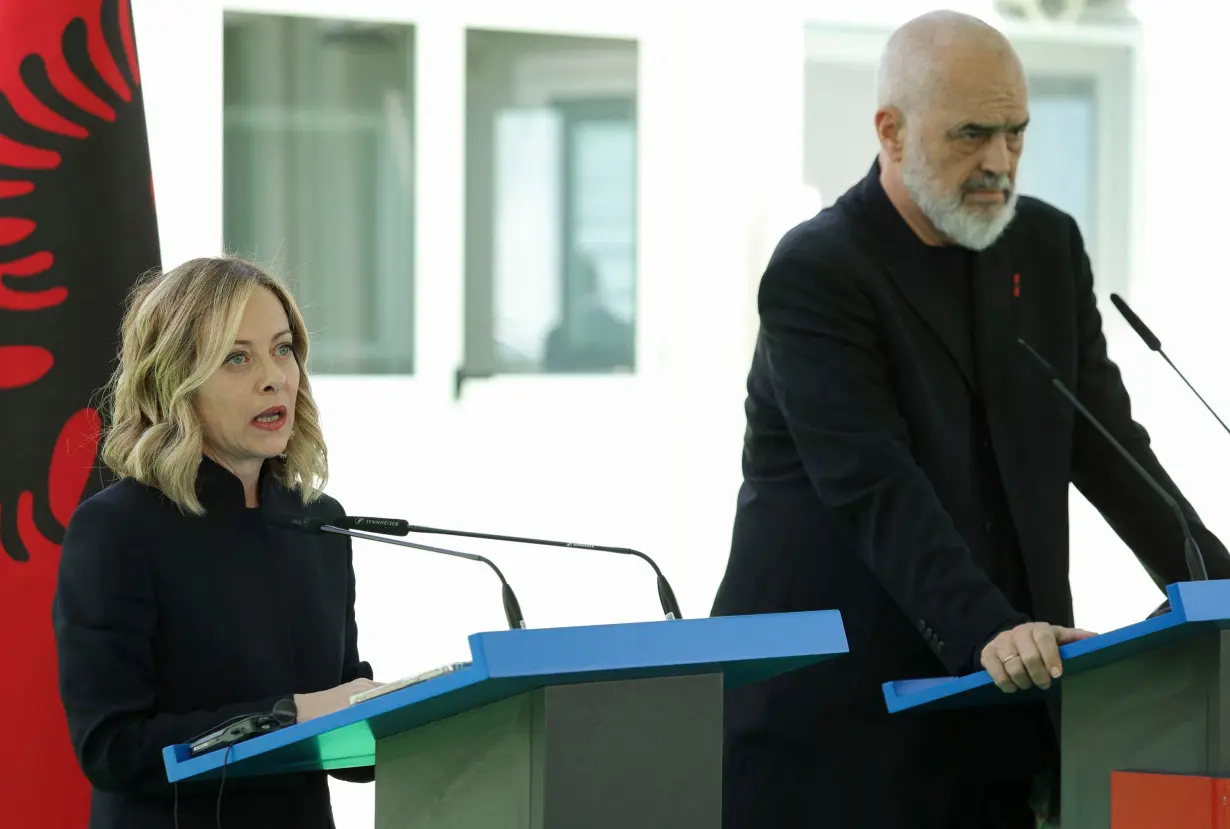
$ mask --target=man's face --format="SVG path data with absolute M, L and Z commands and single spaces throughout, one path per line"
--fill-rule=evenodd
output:
M 1018 196 L 1015 186 L 1016 171 L 1023 146 L 1028 114 L 1026 85 L 1016 61 L 981 59 L 955 63 L 949 69 L 947 87 L 934 93 L 929 107 L 907 119 L 905 149 L 902 161 L 902 179 L 911 198 L 937 229 L 958 245 L 979 251 L 993 244 L 1013 219 Z

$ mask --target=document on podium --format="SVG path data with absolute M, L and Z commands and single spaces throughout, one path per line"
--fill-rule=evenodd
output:
M 348 704 L 353 705 L 373 699 L 388 693 L 408 687 L 469 667 L 472 662 L 454 662 L 438 666 L 419 673 L 399 679 L 351 696 Z

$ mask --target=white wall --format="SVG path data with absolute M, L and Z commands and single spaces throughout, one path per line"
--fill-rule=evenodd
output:
M 803 15 L 790 0 L 722 8 L 694 0 L 629 4 L 396 0 L 226 0 L 227 8 L 397 20 L 416 24 L 420 83 L 416 143 L 419 186 L 417 372 L 413 379 L 321 378 L 317 384 L 333 454 L 333 491 L 352 511 L 404 516 L 416 522 L 638 546 L 657 557 L 674 584 L 686 616 L 705 615 L 724 563 L 739 471 L 743 384 L 754 327 L 754 289 L 765 255 L 778 234 L 807 210 L 798 200 L 803 168 Z M 499 378 L 469 386 L 460 402 L 452 399 L 452 375 L 463 349 L 465 27 L 637 38 L 641 137 L 640 293 L 637 376 L 622 378 Z M 1221 177 L 1215 142 L 1213 79 L 1225 76 L 1227 58 L 1216 27 L 1167 2 L 1163 19 L 1150 25 L 1144 38 L 1148 65 L 1140 118 L 1147 144 L 1130 161 L 1145 194 L 1124 247 L 1140 244 L 1129 295 L 1211 401 L 1230 409 L 1230 388 L 1216 357 L 1225 337 L 1216 314 L 1225 305 L 1219 233 Z M 134 0 L 165 263 L 219 250 L 221 242 L 221 0 Z M 361 645 L 383 679 L 466 654 L 465 634 L 503 626 L 495 582 L 482 568 L 362 546 L 359 560 Z M 460 542 L 455 546 L 498 554 L 533 626 L 656 618 L 652 578 L 638 561 L 584 556 L 571 551 L 504 550 Z M 1110 339 L 1163 459 L 1215 529 L 1226 529 L 1217 510 L 1227 487 L 1215 470 L 1223 436 L 1157 361 L 1108 317 Z M 1100 520 L 1079 506 L 1073 520 L 1073 576 L 1080 623 L 1102 629 L 1136 620 L 1156 604 L 1157 596 Z M 812 19 L 893 25 L 931 3 L 869 0 L 858 4 L 806 3 Z M 370 788 L 338 786 L 339 827 L 370 826 Z M 986 1 L 947 4 L 985 13 Z
M 1138 231 L 1141 241 L 1141 265 L 1128 300 L 1160 339 L 1168 355 L 1224 419 L 1230 412 L 1230 381 L 1224 357 L 1230 338 L 1224 315 L 1230 296 L 1224 247 L 1227 212 L 1222 194 L 1230 180 L 1216 142 L 1227 119 L 1218 105 L 1230 65 L 1223 34 L 1230 12 L 1223 4 L 1138 2 L 1144 25 L 1142 121 L 1145 141 L 1137 161 L 1142 174 Z M 1222 471 L 1230 446 L 1222 429 L 1157 355 L 1150 353 L 1131 332 L 1125 332 L 1117 349 L 1134 384 L 1141 419 L 1151 428 L 1158 450 L 1206 522 L 1229 541 L 1230 523 L 1224 515 L 1230 485 Z

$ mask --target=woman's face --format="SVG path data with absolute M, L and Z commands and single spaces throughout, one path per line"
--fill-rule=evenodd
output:
M 258 472 L 264 460 L 281 454 L 285 451 L 293 426 L 300 371 L 293 347 L 289 319 L 279 299 L 269 290 L 260 288 L 248 300 L 231 352 L 197 393 L 196 408 L 202 424 L 205 454 L 237 474 Z

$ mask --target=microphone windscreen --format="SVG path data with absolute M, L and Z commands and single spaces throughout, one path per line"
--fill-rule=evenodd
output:
M 1111 298 L 1112 303 L 1133 329 L 1151 350 L 1161 351 L 1161 342 L 1119 295 L 1112 293 Z

